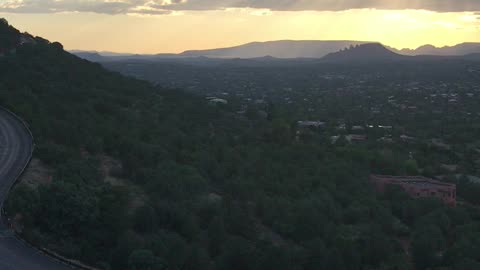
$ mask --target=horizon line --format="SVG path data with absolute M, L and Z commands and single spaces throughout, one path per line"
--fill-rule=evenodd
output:
M 415 50 L 425 46 L 432 46 L 436 48 L 442 48 L 458 46 L 458 45 L 471 43 L 475 44 L 476 43 L 480 44 L 480 42 L 472 41 L 466 41 L 449 45 L 441 46 L 439 47 L 431 44 L 427 44 L 421 45 L 415 48 L 400 48 L 383 43 L 379 41 L 364 41 L 360 40 L 336 39 L 329 40 L 315 39 L 278 39 L 280 40 L 257 41 L 252 41 L 236 45 L 225 47 L 220 47 L 201 49 L 190 49 L 179 52 L 170 52 L 148 53 L 126 52 L 115 51 L 105 50 L 97 51 L 99 50 L 79 49 L 67 49 L 67 51 L 72 52 L 88 52 L 101 54 L 104 53 L 118 54 L 131 55 L 150 55 L 152 56 L 166 54 L 174 55 L 178 55 L 186 52 L 215 50 L 235 48 L 251 44 L 262 43 L 268 43 L 289 41 L 292 42 L 355 42 L 359 42 L 367 44 L 374 43 L 378 43 L 384 46 L 395 49 L 400 51 L 405 50 Z

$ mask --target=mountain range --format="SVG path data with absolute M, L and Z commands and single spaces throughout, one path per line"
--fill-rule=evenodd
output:
M 329 53 L 334 52 L 346 47 L 368 43 L 370 42 L 356 41 L 300 41 L 282 40 L 280 41 L 258 42 L 249 43 L 244 45 L 227 48 L 204 50 L 198 50 L 186 51 L 180 54 L 181 56 L 190 57 L 197 57 L 201 56 L 219 58 L 255 58 L 267 56 L 278 58 L 321 58 Z
M 300 41 L 282 40 L 280 41 L 258 42 L 250 43 L 243 45 L 225 48 L 202 50 L 191 50 L 176 54 L 136 54 L 87 51 L 71 51 L 73 54 L 91 61 L 102 62 L 102 61 L 129 60 L 148 60 L 153 61 L 165 59 L 193 58 L 204 57 L 210 58 L 229 59 L 239 58 L 246 59 L 266 57 L 290 59 L 293 58 L 311 58 L 315 59 L 322 58 L 332 53 L 338 52 L 355 46 L 367 44 L 380 44 L 378 43 L 363 41 Z M 438 47 L 431 45 L 425 45 L 415 49 L 396 49 L 391 47 L 383 46 L 389 50 L 399 55 L 413 56 L 422 55 L 445 56 L 458 56 L 471 55 L 480 53 L 480 43 L 469 42 L 452 46 Z M 369 49 L 378 48 L 378 46 L 370 46 Z
M 393 48 L 388 48 L 393 51 L 400 54 L 413 56 L 416 55 L 428 55 L 451 56 L 458 56 L 472 54 L 476 53 L 480 53 L 480 43 L 467 42 L 452 46 L 438 47 L 431 45 L 424 45 L 413 50 L 411 49 L 407 49 L 397 50 Z

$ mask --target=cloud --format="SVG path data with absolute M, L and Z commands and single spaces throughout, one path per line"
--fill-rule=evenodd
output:
M 0 0 L 0 12 L 15 13 L 50 13 L 73 12 L 88 12 L 113 15 L 120 14 L 139 14 L 162 15 L 176 13 L 172 10 L 164 9 L 165 5 L 181 4 L 181 0 L 150 1 L 144 0 Z
M 165 8 L 184 10 L 203 10 L 220 9 L 229 7 L 246 8 L 258 8 L 282 11 L 303 11 L 307 10 L 320 11 L 339 11 L 353 9 L 363 9 L 367 8 L 384 9 L 422 9 L 441 12 L 476 11 L 480 11 L 480 0 L 188 0 L 181 3 L 173 3 Z
M 455 12 L 468 11 L 475 12 L 480 11 L 480 0 L 0 0 L 0 12 L 23 13 L 47 13 L 70 12 L 91 12 L 107 14 L 149 14 L 156 15 L 169 14 L 175 11 L 204 10 L 223 10 L 231 8 L 248 8 L 275 11 L 339 11 L 353 9 L 364 9 L 368 8 L 379 9 L 399 10 L 404 9 L 421 9 L 440 12 Z
M 112 14 L 119 14 L 126 13 L 134 5 L 132 1 L 112 1 L 104 0 L 100 1 L 84 0 L 5 0 L 0 3 L 0 12 L 23 13 L 49 13 L 72 12 L 90 12 Z

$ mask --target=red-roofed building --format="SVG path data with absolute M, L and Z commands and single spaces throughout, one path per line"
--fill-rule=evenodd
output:
M 378 192 L 385 193 L 387 185 L 396 185 L 402 187 L 412 198 L 423 198 L 427 197 L 440 199 L 445 203 L 452 206 L 456 205 L 456 184 L 447 183 L 424 177 L 420 176 L 397 176 L 375 175 L 371 175 L 370 179 L 375 186 Z

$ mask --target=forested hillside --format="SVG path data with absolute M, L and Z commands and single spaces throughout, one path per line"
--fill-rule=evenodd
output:
M 360 145 L 350 145 L 340 141 L 333 145 L 322 134 L 306 140 L 295 140 L 296 126 L 281 112 L 283 108 L 273 105 L 265 112 L 250 108 L 245 115 L 236 114 L 236 103 L 211 105 L 204 98 L 176 90 L 158 89 L 146 82 L 124 77 L 65 52 L 60 44 L 36 38 L 34 43 L 16 44 L 16 50 L 0 58 L 0 104 L 19 114 L 30 124 L 36 143 L 35 156 L 53 170 L 52 180 L 35 186 L 19 184 L 10 195 L 7 205 L 8 214 L 18 220 L 24 237 L 36 244 L 102 269 L 266 270 L 270 269 L 401 270 L 405 269 L 468 270 L 480 269 L 480 213 L 476 207 L 466 204 L 451 209 L 438 201 L 426 199 L 412 200 L 401 191 L 393 189 L 383 196 L 376 195 L 368 181 L 368 174 L 382 165 L 382 157 Z M 106 156 L 119 163 L 105 172 L 103 165 Z M 0 35 L 2 45 L 9 35 Z M 0 22 L 0 34 L 6 26 Z
M 4 19 L 0 18 L 0 54 L 2 54 L 8 50 L 15 48 L 19 42 L 20 36 L 20 32 L 16 29 L 13 27 L 9 26 L 7 21 Z

